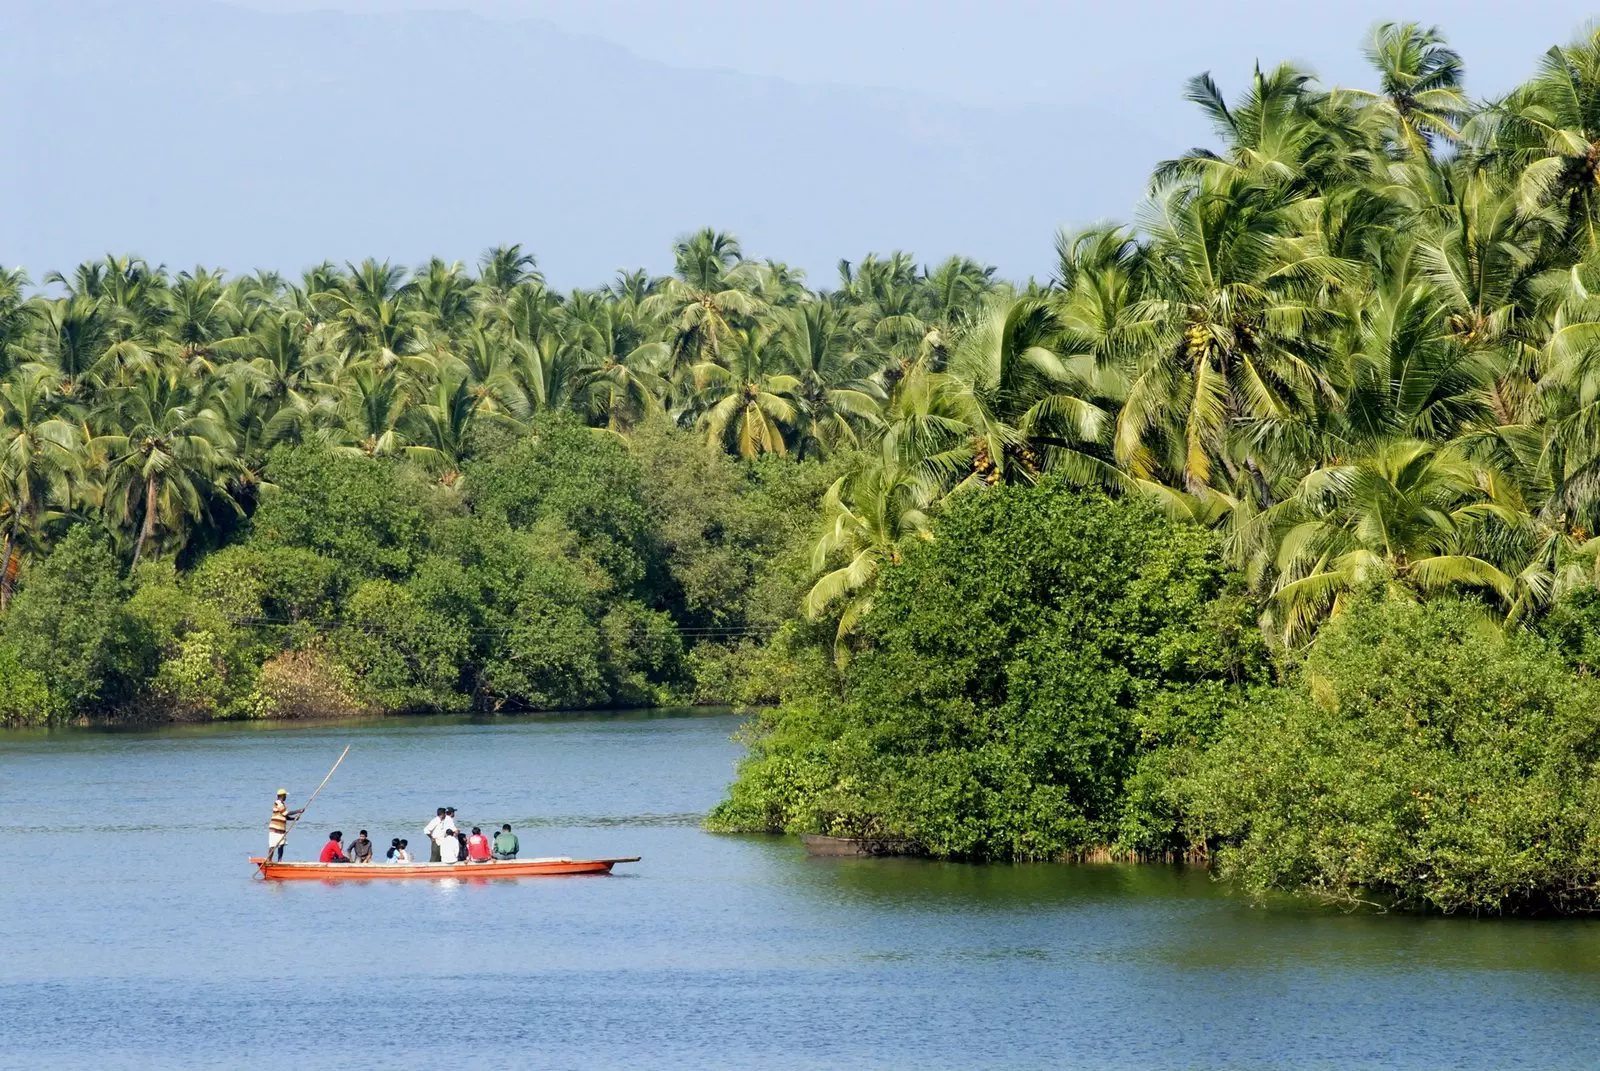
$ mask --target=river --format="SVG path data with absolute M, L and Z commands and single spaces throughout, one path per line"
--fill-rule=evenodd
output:
M 1191 869 L 1123 866 L 973 866 L 916 861 L 809 859 L 791 838 L 716 836 L 697 828 L 733 771 L 735 717 L 676 714 L 477 720 L 423 719 L 291 727 L 232 726 L 0 736 L 0 1068 L 577 1068 L 1589 1068 L 1600 1065 L 1600 924 L 1588 921 L 1483 921 L 1352 915 L 1301 906 L 1255 907 Z M 252 877 L 273 792 L 282 784 L 301 802 L 347 743 L 351 753 L 290 843 L 290 857 L 311 858 L 328 829 L 368 829 L 381 850 L 396 835 L 421 844 L 420 828 L 437 805 L 455 805 L 468 824 L 514 824 L 526 855 L 642 855 L 612 876 L 479 883 L 265 883 Z

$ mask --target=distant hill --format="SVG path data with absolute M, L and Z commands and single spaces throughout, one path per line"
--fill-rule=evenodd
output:
M 33 0 L 0 13 L 0 262 L 44 271 L 117 249 L 168 263 L 296 271 L 312 260 L 388 256 L 410 263 L 433 253 L 469 261 L 491 242 L 522 241 L 558 285 L 598 285 L 623 265 L 666 269 L 673 237 L 706 223 L 736 232 L 752 255 L 779 257 L 808 270 L 812 284 L 829 285 L 837 258 L 906 247 L 928 261 L 958 251 L 998 264 L 1010 277 L 1049 273 L 1053 228 L 1131 212 L 1129 200 L 1154 160 L 1174 149 L 1137 130 L 1096 128 L 1110 120 L 1089 101 L 1069 116 L 1039 107 L 984 111 L 902 93 L 814 87 L 714 70 L 675 68 L 539 21 L 496 21 L 458 13 L 268 14 L 187 0 Z

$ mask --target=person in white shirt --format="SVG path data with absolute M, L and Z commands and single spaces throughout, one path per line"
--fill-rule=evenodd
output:
M 437 808 L 435 817 L 428 822 L 423 831 L 425 835 L 431 841 L 430 856 L 430 862 L 441 862 L 441 830 L 446 817 L 446 807 Z
M 440 849 L 443 854 L 443 861 L 450 861 L 449 854 L 454 843 L 456 854 L 456 860 L 459 861 L 462 857 L 460 849 L 458 831 L 455 818 L 455 808 L 446 806 L 443 818 L 439 827 L 435 834 L 440 844 Z
M 449 834 L 443 835 L 439 844 L 439 848 L 441 855 L 441 861 L 445 863 L 456 863 L 460 861 L 460 842 L 452 830 Z

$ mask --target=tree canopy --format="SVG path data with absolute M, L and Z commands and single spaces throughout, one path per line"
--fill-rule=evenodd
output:
M 1529 79 L 1495 101 L 1468 95 L 1467 64 L 1437 28 L 1385 22 L 1370 33 L 1364 86 L 1331 87 L 1294 65 L 1256 66 L 1235 85 L 1203 72 L 1183 92 L 1213 128 L 1211 141 L 1157 162 L 1133 220 L 1057 235 L 1053 278 L 1011 282 L 964 255 L 926 264 L 903 250 L 840 261 L 836 279 L 815 280 L 711 227 L 681 237 L 668 276 L 633 270 L 567 293 L 547 286 L 531 250 L 506 244 L 462 262 L 316 264 L 297 276 L 169 268 L 120 253 L 57 271 L 0 273 L 0 719 L 287 716 L 374 711 L 497 711 L 701 701 L 777 704 L 753 729 L 753 758 L 717 818 L 724 826 L 884 833 L 945 856 L 1034 858 L 1096 850 L 1217 857 L 1257 889 L 1312 885 L 1344 897 L 1375 881 L 1401 902 L 1479 909 L 1575 901 L 1588 872 L 1541 870 L 1526 827 L 1478 834 L 1472 865 L 1451 870 L 1424 824 L 1372 833 L 1405 782 L 1355 784 L 1334 774 L 1355 755 L 1431 768 L 1461 816 L 1495 791 L 1531 793 L 1556 836 L 1589 780 L 1579 681 L 1595 666 L 1600 470 L 1600 29 L 1530 59 Z M 1353 635 L 1405 664 L 1459 642 L 1481 663 L 1416 674 L 1407 708 L 1444 725 L 1461 695 L 1494 707 L 1528 691 L 1528 712 L 1454 720 L 1472 734 L 1565 739 L 1509 773 L 1471 740 L 1409 739 L 1385 699 L 1347 683 L 1368 670 Z M 1306 789 L 1282 771 L 1306 762 L 1329 770 L 1310 800 L 1347 802 L 1341 820 L 1275 840 Z M 1278 748 L 1277 780 L 1240 771 Z M 1332 867 L 1327 844 L 1366 862 Z M 1319 688 L 1343 689 L 1334 720 Z

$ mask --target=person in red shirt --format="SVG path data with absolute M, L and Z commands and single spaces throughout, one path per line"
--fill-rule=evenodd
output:
M 319 861 L 323 863 L 345 863 L 350 862 L 342 850 L 342 831 L 333 831 L 330 835 L 321 852 Z
M 473 862 L 487 862 L 491 860 L 492 854 L 489 839 L 484 835 L 479 827 L 474 826 L 467 840 L 467 852 L 469 860 Z

